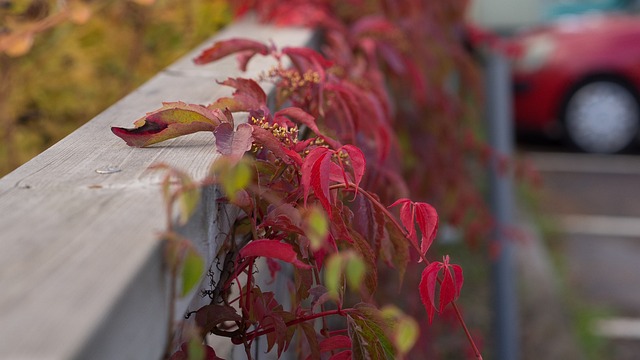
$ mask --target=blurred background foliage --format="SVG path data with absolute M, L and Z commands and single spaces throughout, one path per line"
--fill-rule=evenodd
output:
M 4 175 L 39 153 L 86 122 L 182 55 L 213 34 L 233 17 L 225 0 L 93 0 L 86 1 L 40 0 L 0 0 L 0 176 Z

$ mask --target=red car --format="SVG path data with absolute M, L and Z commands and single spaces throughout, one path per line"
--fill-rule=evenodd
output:
M 624 151 L 636 143 L 640 130 L 640 17 L 619 14 L 609 15 L 580 16 L 545 25 L 522 33 L 513 38 L 523 51 L 514 64 L 515 108 L 516 126 L 519 130 L 542 131 L 549 135 L 561 135 L 580 150 L 595 153 L 614 153 Z

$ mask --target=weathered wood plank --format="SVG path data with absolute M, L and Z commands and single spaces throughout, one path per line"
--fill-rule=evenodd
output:
M 177 139 L 145 149 L 129 148 L 109 131 L 109 126 L 130 126 L 133 120 L 159 107 L 162 101 L 208 102 L 231 91 L 215 84 L 215 80 L 241 75 L 232 57 L 204 67 L 192 66 L 191 60 L 198 49 L 170 67 L 113 106 L 31 161 L 0 180 L 0 359 L 64 359 L 75 358 L 152 359 L 161 356 L 167 329 L 169 305 L 167 279 L 163 266 L 161 242 L 156 238 L 166 223 L 159 186 L 161 174 L 148 170 L 153 163 L 163 162 L 177 167 L 201 179 L 215 156 L 212 134 L 202 133 Z M 278 45 L 305 46 L 313 41 L 313 32 L 302 29 L 283 29 L 258 25 L 246 19 L 219 33 L 215 38 L 248 37 L 261 40 L 271 40 Z M 215 246 L 214 200 L 202 206 L 192 225 L 205 230 L 185 229 L 202 250 Z M 258 57 L 251 64 L 248 77 L 267 70 L 272 64 Z M 95 171 L 109 167 L 118 168 L 118 172 L 104 175 Z M 184 311 L 188 303 L 182 302 L 178 311 Z

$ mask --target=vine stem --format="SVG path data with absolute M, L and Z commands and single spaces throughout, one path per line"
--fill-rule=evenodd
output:
M 388 218 L 397 229 L 402 233 L 404 237 L 408 239 L 408 234 L 407 230 L 403 228 L 385 206 L 366 190 L 353 183 L 347 183 L 330 185 L 329 190 L 344 188 L 343 189 L 361 193 Z M 451 303 L 457 318 L 474 352 L 475 357 L 480 360 L 483 359 L 481 354 L 474 341 L 472 336 L 456 303 L 453 300 Z M 408 241 L 427 266 L 431 263 L 422 252 L 418 245 L 412 241 Z M 439 284 L 442 284 L 442 279 L 437 278 Z
M 299 324 L 308 321 L 329 316 L 336 315 L 343 315 L 347 313 L 355 311 L 355 309 L 351 308 L 344 309 L 340 308 L 339 309 L 322 312 L 294 319 L 285 323 L 287 327 Z M 256 338 L 270 333 L 275 331 L 275 328 L 267 328 L 269 329 L 257 330 L 246 334 L 247 341 L 250 341 Z

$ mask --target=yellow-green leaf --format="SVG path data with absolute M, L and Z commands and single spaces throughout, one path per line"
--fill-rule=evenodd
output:
M 201 360 L 205 359 L 206 352 L 204 345 L 200 339 L 194 337 L 189 340 L 188 345 L 188 360 Z
M 182 271 L 182 290 L 181 295 L 184 296 L 192 290 L 199 282 L 204 272 L 204 259 L 191 247 L 187 250 L 183 264 Z
M 419 326 L 415 319 L 407 315 L 397 307 L 392 305 L 388 305 L 381 309 L 381 313 L 384 319 L 393 325 L 393 332 L 392 336 L 397 350 L 400 354 L 407 354 L 414 346 L 419 336 Z
M 222 186 L 224 192 L 230 201 L 234 201 L 238 191 L 245 189 L 250 184 L 252 177 L 252 170 L 248 161 L 240 161 L 234 165 L 227 159 L 223 157 L 217 160 L 212 167 L 212 171 L 215 175 L 218 183 Z
M 412 349 L 416 342 L 418 338 L 419 334 L 419 327 L 416 321 L 412 318 L 408 317 L 404 317 L 399 320 L 397 324 L 396 334 L 394 338 L 397 349 L 399 353 L 404 354 L 408 353 Z
M 326 241 L 329 226 L 326 214 L 323 210 L 317 207 L 312 207 L 307 214 L 306 221 L 306 227 L 305 232 L 307 237 L 310 241 L 311 248 L 315 251 L 323 247 Z
M 341 281 L 343 269 L 343 256 L 339 253 L 333 253 L 326 262 L 324 275 L 325 279 L 325 285 L 327 288 L 329 294 L 332 298 L 337 299 L 339 298 L 339 292 Z
M 196 209 L 200 198 L 200 193 L 198 189 L 194 187 L 190 187 L 185 189 L 180 195 L 179 200 L 180 210 L 180 223 L 185 224 Z
M 345 271 L 348 285 L 354 292 L 360 288 L 363 279 L 366 272 L 366 268 L 364 260 L 357 254 L 352 252 L 348 258 Z

